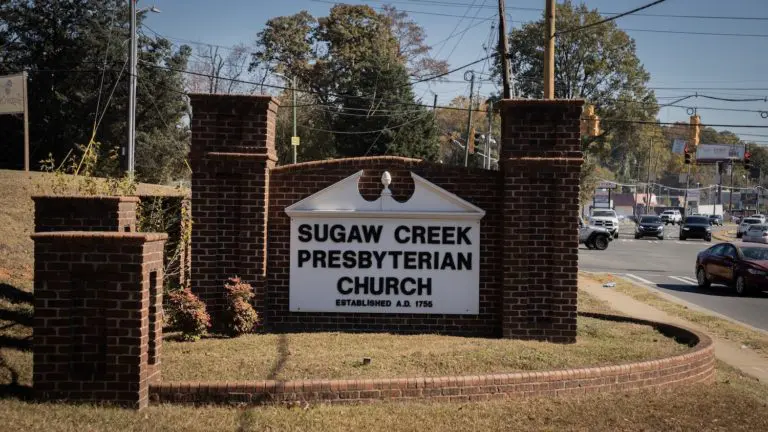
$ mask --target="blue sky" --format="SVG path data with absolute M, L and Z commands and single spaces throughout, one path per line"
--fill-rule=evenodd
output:
M 656 93 L 661 102 L 670 101 L 667 97 L 699 94 L 730 98 L 768 98 L 768 0 L 668 0 L 641 13 L 646 14 L 765 18 L 765 20 L 695 19 L 648 16 L 627 16 L 616 22 L 636 40 L 638 56 L 652 76 L 651 87 L 659 87 Z M 207 0 L 140 0 L 140 8 L 154 4 L 162 10 L 162 14 L 150 14 L 145 23 L 157 32 L 170 37 L 228 46 L 240 43 L 252 43 L 256 34 L 270 17 L 293 14 L 304 9 L 316 16 L 325 16 L 332 5 L 328 0 Z M 431 0 L 440 3 L 457 3 L 457 6 L 430 4 L 430 0 L 392 0 L 392 4 L 402 10 L 412 11 L 411 17 L 425 28 L 429 43 L 440 58 L 447 59 L 453 68 L 486 56 L 481 45 L 491 37 L 491 25 L 496 22 L 496 0 Z M 718 111 L 703 109 L 709 107 L 730 109 L 765 110 L 768 117 L 768 102 L 724 102 L 695 98 L 682 103 L 699 109 L 703 124 L 768 125 L 758 112 Z M 416 86 L 416 94 L 428 103 L 432 102 L 433 92 L 438 94 L 438 104 L 447 104 L 453 97 L 468 93 L 468 86 L 464 81 Z M 506 0 L 508 16 L 514 26 L 540 18 L 541 12 L 515 8 L 543 8 L 545 0 Z M 587 5 L 604 13 L 618 13 L 645 4 L 651 0 L 585 0 Z M 768 144 L 768 128 L 728 128 L 745 138 Z M 660 121 L 688 121 L 686 109 L 666 108 L 659 115 Z M 655 30 L 679 32 L 757 34 L 764 37 L 748 37 L 660 33 L 639 30 Z M 480 93 L 486 95 L 497 90 L 491 82 L 480 82 Z M 348 2 L 379 7 L 388 2 L 375 0 L 360 0 Z M 463 81 L 463 70 L 450 76 L 450 81 Z M 463 36 L 455 36 L 442 43 L 437 43 L 467 28 Z M 488 69 L 482 63 L 473 67 L 477 72 Z M 660 87 L 688 87 L 692 90 L 664 89 Z M 726 90 L 713 88 L 730 88 L 750 88 L 743 90 Z

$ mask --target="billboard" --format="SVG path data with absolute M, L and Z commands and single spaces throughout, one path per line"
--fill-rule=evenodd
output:
M 698 146 L 696 156 L 697 161 L 711 162 L 720 161 L 725 161 L 733 159 L 738 160 L 744 160 L 745 150 L 744 145 L 718 144 L 703 144 Z
M 24 100 L 25 95 L 24 84 L 25 77 L 22 73 L 17 75 L 0 76 L 0 114 L 5 114 L 22 113 L 25 111 Z

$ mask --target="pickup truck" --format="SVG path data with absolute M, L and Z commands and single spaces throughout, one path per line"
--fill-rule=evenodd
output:
M 678 224 L 678 225 L 682 223 L 682 216 L 679 210 L 665 210 L 660 216 L 662 222 L 666 225 L 671 223 L 673 225 Z
M 619 219 L 617 213 L 611 209 L 594 209 L 589 219 L 589 224 L 593 226 L 604 228 L 609 231 L 613 238 L 619 238 Z

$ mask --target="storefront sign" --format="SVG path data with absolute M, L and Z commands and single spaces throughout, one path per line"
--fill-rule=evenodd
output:
M 388 172 L 382 176 L 383 190 L 377 201 L 367 201 L 360 196 L 358 186 L 361 171 L 287 208 L 286 213 L 291 217 L 289 310 L 296 312 L 338 312 L 448 314 L 477 314 L 479 307 L 480 222 L 484 211 L 412 173 L 415 187 L 412 197 L 404 204 L 393 200 L 389 188 L 391 179 Z

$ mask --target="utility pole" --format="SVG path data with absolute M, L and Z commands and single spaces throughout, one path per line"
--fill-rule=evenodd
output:
M 729 216 L 732 220 L 732 213 L 733 193 L 733 189 L 734 191 L 733 184 L 733 178 L 734 170 L 733 159 L 731 158 L 729 166 L 730 168 L 730 181 L 729 202 Z
M 438 96 L 435 92 L 434 96 L 433 105 L 433 113 L 436 109 L 438 98 Z
M 486 137 L 485 149 L 486 159 L 485 168 L 490 170 L 491 164 L 491 160 L 490 145 L 492 133 L 493 111 L 493 101 L 489 99 L 488 104 L 487 112 L 488 120 L 488 131 Z
M 298 137 L 297 132 L 297 88 L 296 77 L 294 76 L 291 81 L 292 85 L 292 89 L 293 109 L 292 107 L 293 115 L 293 133 L 292 137 Z M 298 143 L 292 146 L 293 148 L 293 164 L 297 164 L 297 153 Z
M 500 57 L 502 69 L 503 99 L 510 99 L 512 91 L 511 78 L 511 74 L 508 56 L 509 51 L 508 40 L 506 32 L 506 25 L 505 0 L 498 0 L 499 16 L 499 43 Z
M 135 126 L 136 104 L 137 66 L 137 47 L 136 24 L 136 0 L 129 0 L 130 6 L 130 50 L 129 95 L 128 132 L 127 153 L 124 158 L 126 171 L 128 175 L 133 175 L 135 167 Z
M 688 167 L 688 171 L 686 175 L 686 187 L 684 196 L 683 211 L 684 209 L 683 216 L 687 216 L 688 198 L 688 189 L 690 185 L 690 180 L 691 166 L 689 163 Z
M 722 205 L 722 167 L 723 162 L 717 162 L 717 169 L 718 181 L 717 190 L 716 205 Z M 713 204 L 713 214 L 716 214 L 716 210 Z
M 467 167 L 468 165 L 469 152 L 470 140 L 473 140 L 474 138 L 471 133 L 473 106 L 474 89 L 475 75 L 473 71 L 466 71 L 463 79 L 470 81 L 470 92 L 469 99 L 468 118 L 466 132 L 465 153 L 464 166 Z
M 556 0 L 546 0 L 546 5 L 545 12 L 547 43 L 544 59 L 544 99 L 554 99 L 554 80 L 555 36 L 555 24 Z
M 646 199 L 645 214 L 650 214 L 651 199 L 650 194 L 651 167 L 651 158 L 653 146 L 653 140 L 651 139 L 649 148 L 648 157 L 647 173 L 646 192 Z

